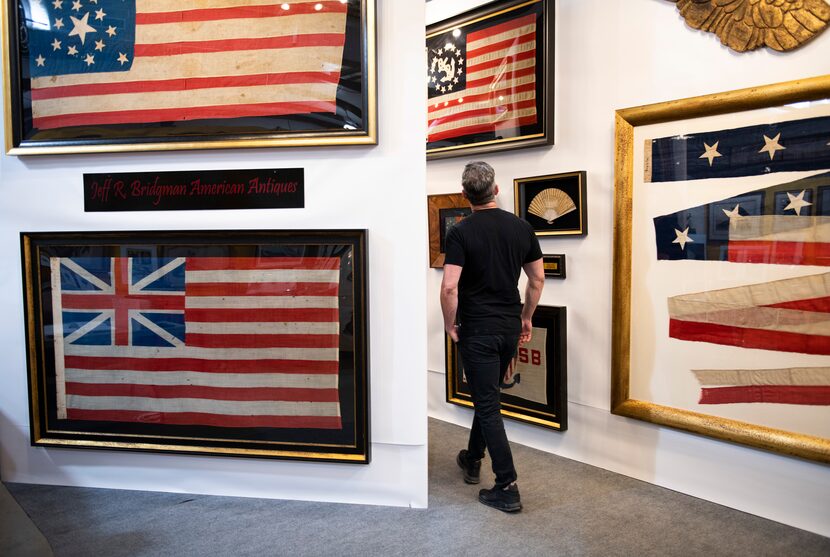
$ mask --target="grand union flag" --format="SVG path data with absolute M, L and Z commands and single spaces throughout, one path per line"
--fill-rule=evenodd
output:
M 338 385 L 339 355 L 339 258 L 322 257 L 193 257 L 138 259 L 123 257 L 55 258 L 51 258 L 58 415 L 60 419 L 90 420 L 208 426 L 339 429 L 341 425 Z

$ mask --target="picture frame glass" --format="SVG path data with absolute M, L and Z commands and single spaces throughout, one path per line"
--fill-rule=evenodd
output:
M 538 236 L 557 235 L 574 235 L 579 236 L 587 234 L 587 198 L 586 171 L 580 171 L 525 178 L 514 179 L 514 211 L 517 216 L 529 222 Z

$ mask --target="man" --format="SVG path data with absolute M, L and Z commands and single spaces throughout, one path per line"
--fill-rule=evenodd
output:
M 531 318 L 540 298 L 544 283 L 544 273 L 539 243 L 529 223 L 497 207 L 495 198 L 499 191 L 492 167 L 484 162 L 470 162 L 465 166 L 462 176 L 462 194 L 470 204 L 473 212 L 448 232 L 445 244 L 446 257 L 440 297 L 446 331 L 458 346 L 475 409 L 468 447 L 457 455 L 457 463 L 462 468 L 465 483 L 479 483 L 480 462 L 484 455 L 485 448 L 489 449 L 495 480 L 494 488 L 479 491 L 479 502 L 506 512 L 518 512 L 522 507 L 516 480 L 517 476 L 500 412 L 500 384 L 519 344 L 530 341 L 532 330 Z M 523 268 L 528 278 L 523 306 L 519 295 L 518 280 Z

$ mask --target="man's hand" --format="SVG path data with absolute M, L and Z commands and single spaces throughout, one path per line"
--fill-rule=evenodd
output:
M 522 330 L 519 337 L 519 344 L 525 344 L 531 340 L 532 336 L 532 323 L 530 319 L 522 319 Z
M 458 329 L 458 325 L 453 324 L 453 325 L 448 328 L 444 328 L 453 341 L 457 343 L 459 340 Z

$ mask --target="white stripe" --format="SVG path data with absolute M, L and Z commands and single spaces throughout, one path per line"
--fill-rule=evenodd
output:
M 536 46 L 536 40 L 525 43 L 513 45 L 507 48 L 491 52 L 470 58 L 467 63 L 467 70 L 470 72 L 478 71 L 477 66 L 496 60 L 501 60 L 507 57 L 526 52 L 534 51 Z
M 501 114 L 478 116 L 454 121 L 440 125 L 431 127 L 427 130 L 430 135 L 439 133 L 444 131 L 477 125 L 486 124 L 495 125 L 502 122 L 509 122 L 527 116 L 531 116 L 537 113 L 535 108 L 529 108 L 516 111 L 511 110 Z
M 324 361 L 339 361 L 339 348 L 333 348 L 203 348 L 193 347 L 173 348 L 169 347 L 107 346 L 67 345 L 64 350 L 67 356 L 101 357 L 120 358 L 192 358 L 216 360 L 247 360 L 278 359 Z
M 243 416 L 339 416 L 339 403 L 333 402 L 271 401 L 232 401 L 182 398 L 162 399 L 139 397 L 119 397 L 67 395 L 67 408 L 86 410 L 111 410 L 174 413 L 179 412 L 189 412 Z
M 79 265 L 69 258 L 60 258 L 61 263 L 66 267 L 80 276 L 85 280 L 101 290 L 103 294 L 113 294 L 113 287 L 109 285 Z M 112 277 L 112 260 L 110 263 L 110 274 Z M 82 292 L 86 294 L 90 292 Z M 71 291 L 66 293 L 72 293 Z
M 488 99 L 474 102 L 452 103 L 444 109 L 435 111 L 429 114 L 429 121 L 433 122 L 438 119 L 474 110 L 492 108 L 501 106 L 504 107 L 510 106 L 523 101 L 535 99 L 535 90 L 503 96 L 500 98 L 494 96 Z M 450 124 L 446 122 L 444 125 Z
M 74 343 L 76 341 L 80 338 L 96 328 L 106 321 L 113 319 L 114 314 L 114 310 L 104 310 L 97 316 L 70 334 L 65 337 L 64 342 L 68 344 Z M 113 342 L 112 335 L 115 327 L 110 327 L 110 342 Z
M 807 243 L 821 243 L 830 242 L 830 216 L 766 215 L 761 216 L 747 216 L 730 219 L 729 239 L 735 241 L 743 240 L 762 241 L 779 241 Z
M 116 370 L 89 370 L 69 368 L 66 372 L 66 381 L 89 384 L 125 384 L 148 385 L 187 385 L 229 388 L 254 388 L 258 387 L 281 388 L 301 388 L 332 389 L 338 387 L 338 374 L 251 373 L 212 373 L 187 371 L 165 372 L 151 372 Z
M 536 30 L 536 23 L 532 23 L 524 26 L 514 28 L 506 31 L 480 39 L 475 40 L 467 43 L 466 47 L 468 53 L 481 48 L 500 42 L 507 40 L 519 38 L 525 35 L 535 34 Z
M 309 270 L 287 269 L 273 269 L 269 270 L 227 270 L 205 271 L 186 271 L 186 283 L 220 283 L 224 282 L 235 283 L 331 283 L 338 283 L 340 270 Z
M 483 94 L 495 94 L 490 85 L 483 85 L 461 91 L 439 96 L 428 100 L 428 107 L 433 107 L 440 106 L 447 102 L 450 103 L 457 100 Z M 535 75 L 529 75 L 498 83 L 498 90 L 511 90 L 519 86 L 535 82 Z M 529 91 L 521 94 L 529 94 L 535 96 L 535 91 Z M 515 95 L 503 95 L 504 99 Z M 493 97 L 494 101 L 498 97 Z M 431 118 L 434 115 L 430 114 Z
M 467 83 L 490 77 L 494 77 L 505 73 L 512 72 L 536 66 L 536 58 L 531 58 L 507 64 L 503 63 L 497 66 L 467 73 L 466 78 Z
M 173 260 L 153 272 L 131 286 L 131 293 L 143 289 L 157 280 L 164 275 L 185 263 L 185 258 L 181 257 Z M 132 270 L 133 258 L 130 258 L 130 269 Z M 183 294 L 180 292 L 169 292 L 171 294 Z M 167 292 L 161 292 L 162 294 L 166 294 Z M 130 274 L 132 277 L 132 272 Z
M 338 298 L 334 296 L 246 296 L 221 297 L 199 296 L 187 296 L 185 304 L 186 309 L 196 309 L 200 308 L 211 309 L 240 309 L 249 308 L 253 310 L 269 308 L 338 308 Z
M 825 367 L 809 368 L 756 369 L 752 370 L 691 370 L 701 385 L 714 385 L 718 386 L 729 385 L 743 386 L 748 385 L 795 385 L 799 386 L 818 385 L 830 385 L 830 368 Z
M 166 330 L 160 327 L 155 323 L 145 317 L 140 310 L 129 310 L 128 314 L 130 318 L 129 322 L 130 330 L 130 338 L 132 338 L 133 319 L 170 344 L 174 347 L 180 347 L 184 346 L 184 342 Z
M 55 355 L 56 399 L 57 419 L 66 419 L 66 403 L 64 357 L 64 331 L 62 319 L 61 278 L 60 272 L 61 268 L 61 258 L 49 257 L 53 324 L 52 330 Z
M 673 318 L 688 322 L 722 325 L 732 327 L 825 336 L 830 336 L 830 314 L 815 312 L 765 307 L 756 307 L 733 309 L 700 308 L 700 306 L 681 302 L 676 307 L 685 313 L 680 317 L 670 314 Z M 699 313 L 692 312 L 696 308 L 703 311 Z
M 312 0 L 197 0 L 136 0 L 136 9 L 137 13 L 151 13 L 156 12 L 161 13 L 193 10 L 198 9 L 250 6 L 267 6 L 284 3 L 289 4 L 302 3 L 306 3 Z
M 257 334 L 339 334 L 339 322 L 268 322 L 234 323 L 225 323 L 187 322 L 186 327 L 187 333 L 211 334 L 246 334 L 250 335 Z
M 187 22 L 177 22 L 136 25 L 136 45 L 169 43 L 184 39 L 188 41 L 207 41 L 219 39 L 262 38 L 323 33 L 339 34 L 344 32 L 347 13 L 322 12 L 321 13 L 301 14 L 263 18 L 251 18 L 223 19 Z

